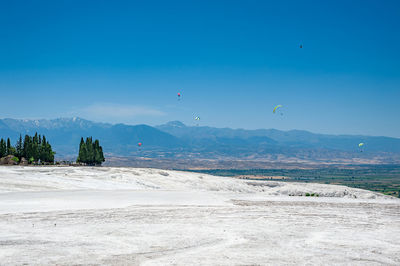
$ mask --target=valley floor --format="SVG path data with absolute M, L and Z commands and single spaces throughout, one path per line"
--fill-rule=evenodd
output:
M 0 167 L 0 265 L 20 265 L 24 264 L 43 265 L 99 264 L 114 265 L 299 265 L 307 264 L 324 265 L 400 265 L 400 200 L 369 191 L 332 185 L 240 180 L 203 174 L 152 169 L 92 167 Z M 305 193 L 313 193 L 319 197 L 304 197 Z

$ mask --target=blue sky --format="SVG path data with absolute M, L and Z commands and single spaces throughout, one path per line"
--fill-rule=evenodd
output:
M 302 129 L 320 133 L 378 135 L 400 137 L 400 1 L 75 1 L 1 1 L 0 6 L 0 118 L 49 118 L 78 116 L 96 121 L 133 124 L 144 123 L 154 125 L 177 119 L 193 126 L 195 116 L 201 116 L 201 125 L 253 129 L 257 128 Z M 284 116 L 272 115 L 272 108 L 278 104 L 284 105 Z M 182 99 L 177 101 L 177 92 L 182 92 Z

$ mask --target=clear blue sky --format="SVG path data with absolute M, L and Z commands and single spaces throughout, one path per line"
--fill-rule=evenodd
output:
M 201 116 L 201 125 L 252 129 L 256 128 L 301 129 L 322 133 L 380 135 L 400 137 L 400 1 L 362 1 L 38 1 L 0 1 L 0 118 L 49 118 L 78 116 L 97 121 L 133 124 L 144 123 L 153 125 L 179 119 L 188 124 L 195 124 L 194 117 Z M 278 104 L 284 105 L 284 117 L 274 116 L 271 109 Z M 177 91 L 182 93 L 182 101 L 177 101 Z

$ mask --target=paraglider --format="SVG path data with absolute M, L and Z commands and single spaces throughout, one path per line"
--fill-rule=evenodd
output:
M 179 92 L 177 93 L 178 101 L 181 99 L 181 93 Z
M 283 115 L 283 113 L 281 109 L 283 106 L 282 105 L 278 105 L 274 107 L 273 112 L 274 114 L 279 113 L 281 115 Z
M 304 47 L 303 46 L 301 43 L 299 47 L 300 49 Z
M 365 144 L 361 142 L 361 143 L 358 144 L 358 146 L 360 150 L 360 152 L 363 152 L 363 147 Z
M 193 119 L 195 119 L 196 122 L 197 120 L 197 125 L 196 123 L 197 127 L 199 125 L 198 122 L 200 121 L 200 117 L 198 116 L 197 116 Z
M 142 142 L 138 142 L 137 146 L 138 145 L 139 152 L 141 150 Z

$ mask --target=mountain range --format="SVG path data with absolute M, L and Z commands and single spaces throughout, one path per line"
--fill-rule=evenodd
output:
M 73 159 L 77 156 L 80 138 L 90 136 L 99 139 L 106 156 L 129 157 L 203 159 L 231 159 L 258 160 L 304 160 L 322 162 L 332 162 L 343 160 L 392 163 L 400 163 L 400 138 L 351 135 L 335 135 L 317 134 L 306 131 L 298 130 L 282 131 L 274 129 L 263 129 L 253 130 L 209 127 L 205 126 L 188 126 L 178 121 L 173 121 L 157 126 L 98 123 L 75 117 L 73 118 L 61 118 L 50 120 L 42 119 L 38 120 L 0 119 L 0 137 L 10 137 L 14 144 L 20 134 L 40 134 L 45 135 L 57 153 L 55 158 L 62 159 L 66 158 Z M 365 143 L 364 149 L 360 150 L 357 145 L 361 142 Z M 138 145 L 139 141 L 143 144 L 139 149 Z

